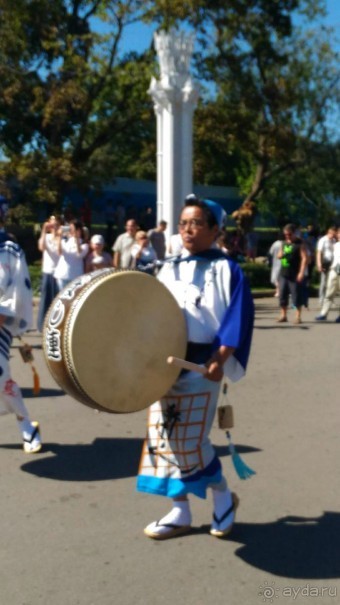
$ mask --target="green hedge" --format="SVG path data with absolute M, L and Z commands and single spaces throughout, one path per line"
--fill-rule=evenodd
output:
M 242 263 L 240 266 L 247 277 L 249 281 L 251 288 L 271 288 L 270 278 L 270 274 L 271 270 L 269 265 L 264 264 L 252 263 Z
M 38 261 L 32 265 L 29 265 L 29 270 L 32 288 L 33 294 L 34 296 L 38 296 L 40 294 L 41 274 L 41 262 Z
M 270 287 L 270 270 L 269 266 L 255 263 L 246 263 L 241 265 L 242 269 L 249 280 L 251 288 L 257 288 Z M 41 272 L 41 262 L 37 262 L 29 266 L 30 275 L 33 293 L 34 296 L 38 296 L 40 292 Z
M 252 289 L 265 288 L 272 288 L 270 281 L 270 274 L 271 270 L 269 265 L 256 263 L 242 263 L 240 266 L 249 280 Z M 34 296 L 38 296 L 40 291 L 41 271 L 41 262 L 37 262 L 29 266 L 29 268 L 32 286 Z M 317 287 L 320 278 L 318 272 L 314 269 L 311 286 Z

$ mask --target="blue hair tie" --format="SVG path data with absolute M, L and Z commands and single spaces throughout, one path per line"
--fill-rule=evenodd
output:
M 201 201 L 203 201 L 211 211 L 213 214 L 220 229 L 224 227 L 227 218 L 227 214 L 223 208 L 217 203 L 211 200 L 205 199 Z

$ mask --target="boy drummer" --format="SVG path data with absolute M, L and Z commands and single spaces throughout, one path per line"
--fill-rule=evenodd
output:
M 240 268 L 215 246 L 215 242 L 223 225 L 225 214 L 222 208 L 214 202 L 198 200 L 195 196 L 190 196 L 180 215 L 179 228 L 184 248 L 181 256 L 167 260 L 157 277 L 173 294 L 182 310 L 186 321 L 188 335 L 187 360 L 206 365 L 206 376 L 193 372 L 182 372 L 165 397 L 149 408 L 148 433 L 143 449 L 137 484 L 137 490 L 169 497 L 173 503 L 171 511 L 159 521 L 152 522 L 144 529 L 144 533 L 151 538 L 162 540 L 190 531 L 192 518 L 188 498 L 190 493 L 205 499 L 207 490 L 211 488 L 213 499 L 213 516 L 210 534 L 221 539 L 229 534 L 233 524 L 238 500 L 236 495 L 232 494 L 222 473 L 221 464 L 209 439 L 209 435 L 214 417 L 222 378 L 226 376 L 233 381 L 239 380 L 245 373 L 250 350 L 253 325 L 254 309 L 249 287 Z

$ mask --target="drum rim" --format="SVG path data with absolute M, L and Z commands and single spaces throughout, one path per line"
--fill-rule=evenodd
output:
M 45 337 L 49 327 L 50 317 L 55 305 L 59 302 L 63 306 L 64 312 L 62 337 L 60 340 L 61 353 L 62 353 L 61 359 L 57 361 L 49 358 L 48 351 L 48 347 L 46 343 L 46 337 L 43 338 L 43 351 L 47 365 L 55 381 L 65 393 L 70 394 L 65 385 L 65 381 L 60 376 L 59 372 L 52 366 L 62 364 L 62 371 L 70 382 L 74 390 L 71 394 L 71 397 L 84 405 L 89 405 L 90 408 L 101 412 L 114 413 L 122 413 L 120 412 L 111 410 L 102 406 L 88 395 L 81 387 L 72 371 L 72 367 L 68 358 L 68 348 L 65 344 L 64 340 L 66 321 L 68 319 L 71 307 L 78 299 L 79 296 L 93 284 L 103 278 L 103 276 L 108 276 L 114 273 L 123 272 L 122 270 L 113 268 L 105 268 L 93 271 L 88 274 L 84 274 L 74 279 L 58 293 L 53 301 L 51 302 L 44 319 L 43 334 Z M 84 281 L 79 286 L 72 300 L 68 300 L 64 295 L 73 283 L 79 280 Z M 69 303 L 69 307 L 65 309 L 66 304 Z
M 147 405 L 141 408 L 129 410 L 114 410 L 105 407 L 90 397 L 81 385 L 74 370 L 75 365 L 72 358 L 70 337 L 76 313 L 79 308 L 80 301 L 89 297 L 90 291 L 94 290 L 98 281 L 105 282 L 113 275 L 124 274 L 134 274 L 145 277 L 151 280 L 155 280 L 155 277 L 132 269 L 112 269 L 104 269 L 98 271 L 98 275 L 83 287 L 75 297 L 68 310 L 64 323 L 62 343 L 64 355 L 64 361 L 68 375 L 81 396 L 93 407 L 97 408 L 102 411 L 119 414 L 132 413 L 146 409 Z M 175 303 L 174 308 L 180 308 L 176 300 L 172 294 L 162 283 L 157 280 L 158 284 L 163 286 L 164 290 Z M 183 314 L 179 313 L 179 317 L 183 318 L 183 332 L 185 335 L 183 344 L 187 343 L 187 330 L 185 320 Z
M 103 410 L 107 410 L 103 406 L 91 398 L 81 386 L 77 378 L 73 369 L 72 358 L 70 354 L 71 347 L 69 346 L 70 342 L 69 338 L 70 334 L 71 321 L 74 316 L 83 294 L 84 296 L 88 290 L 93 288 L 98 281 L 106 281 L 107 277 L 122 271 L 113 269 L 108 269 L 98 270 L 98 275 L 86 284 L 77 294 L 71 304 L 65 319 L 63 338 L 63 348 L 65 356 L 65 364 L 67 368 L 68 374 L 82 397 L 84 397 L 88 403 Z

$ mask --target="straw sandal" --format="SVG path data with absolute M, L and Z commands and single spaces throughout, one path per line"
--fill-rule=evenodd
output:
M 236 510 L 239 505 L 239 500 L 238 496 L 234 493 L 232 493 L 232 503 L 231 505 L 222 516 L 218 518 L 214 512 L 213 517 L 213 525 L 211 526 L 210 533 L 213 537 L 224 538 L 229 534 L 232 529 L 235 519 Z M 228 518 L 230 516 L 230 521 L 224 528 L 224 523 Z
M 163 540 L 188 533 L 191 529 L 191 525 L 186 525 L 182 526 L 174 524 L 163 524 L 158 521 L 156 521 L 147 526 L 144 530 L 144 534 L 149 537 L 153 539 L 159 540 Z M 167 530 L 163 530 L 164 527 Z

